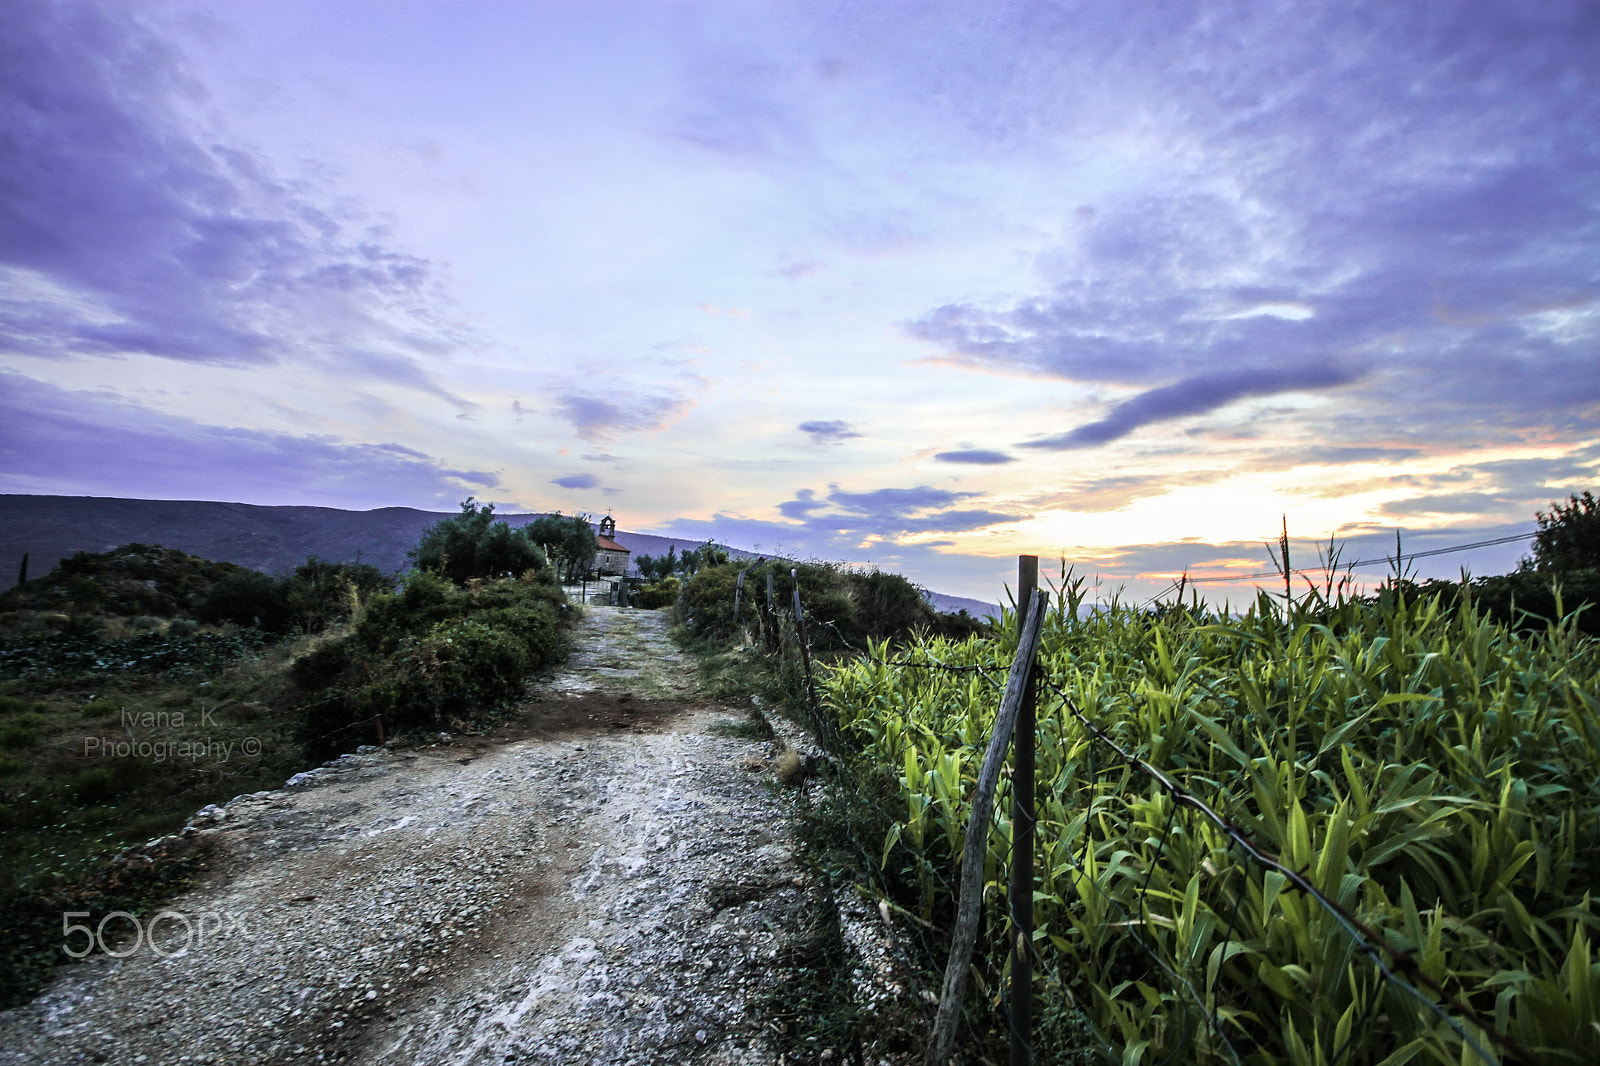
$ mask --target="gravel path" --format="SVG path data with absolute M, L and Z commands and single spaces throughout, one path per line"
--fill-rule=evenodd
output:
M 364 750 L 276 791 L 240 798 L 194 823 L 216 846 L 205 881 L 168 907 L 190 921 L 189 947 L 177 918 L 160 923 L 157 938 L 121 960 L 98 954 L 64 968 L 33 1003 L 0 1014 L 0 1064 L 47 1063 L 777 1063 L 748 1007 L 803 901 L 783 809 L 764 770 L 772 744 L 727 736 L 724 724 L 744 716 L 698 699 L 691 666 L 667 641 L 660 613 L 591 607 L 576 634 L 581 648 L 564 671 L 535 691 L 519 718 L 493 736 L 406 750 Z

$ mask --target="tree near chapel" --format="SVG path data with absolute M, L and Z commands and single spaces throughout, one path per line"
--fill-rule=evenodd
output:
M 494 504 L 477 505 L 471 496 L 461 504 L 461 513 L 441 520 L 427 530 L 417 546 L 409 554 L 418 568 L 440 574 L 460 585 L 474 578 L 489 578 L 519 575 L 529 570 L 542 570 L 548 566 L 546 555 L 524 529 L 513 529 L 504 521 L 493 520 Z
M 565 581 L 570 584 L 593 562 L 598 548 L 598 541 L 593 528 L 584 516 L 566 516 L 556 514 L 542 516 L 524 528 L 532 541 L 543 547 L 553 561 L 563 569 Z

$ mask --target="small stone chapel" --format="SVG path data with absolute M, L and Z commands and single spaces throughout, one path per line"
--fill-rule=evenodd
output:
M 614 539 L 616 524 L 613 516 L 607 515 L 599 523 L 597 539 L 598 544 L 594 567 L 596 575 L 626 576 L 630 567 L 630 550 L 617 543 Z

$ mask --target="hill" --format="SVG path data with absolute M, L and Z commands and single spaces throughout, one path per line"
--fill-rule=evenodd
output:
M 91 497 L 0 494 L 0 591 L 14 586 L 24 553 L 28 553 L 30 577 L 41 577 L 77 551 L 104 552 L 128 543 L 159 545 L 216 561 L 232 563 L 269 573 L 284 574 L 314 555 L 330 562 L 365 562 L 391 572 L 408 568 L 406 555 L 429 526 L 455 512 L 437 512 L 401 507 L 356 511 L 310 506 L 267 506 L 207 501 L 170 501 Z M 700 542 L 618 530 L 615 539 L 634 554 L 664 555 L 671 545 L 680 552 L 698 547 Z M 930 595 L 937 610 L 966 609 L 977 617 L 994 610 L 988 603 L 934 593 Z M 516 528 L 536 520 L 541 513 L 496 515 Z M 758 558 L 757 553 L 729 548 L 731 559 Z
M 172 501 L 0 494 L 0 589 L 14 586 L 24 551 L 29 553 L 29 576 L 40 577 L 77 551 L 103 552 L 130 542 L 157 544 L 201 557 L 271 573 L 286 573 L 313 555 L 332 562 L 365 562 L 391 572 L 408 568 L 407 554 L 428 527 L 453 513 L 398 507 L 361 511 L 305 506 L 266 506 L 205 501 Z M 671 544 L 681 551 L 697 547 L 699 542 L 618 531 L 616 540 L 635 554 L 664 554 Z M 516 528 L 536 520 L 540 513 L 496 515 Z M 733 558 L 754 557 L 753 553 L 731 549 Z

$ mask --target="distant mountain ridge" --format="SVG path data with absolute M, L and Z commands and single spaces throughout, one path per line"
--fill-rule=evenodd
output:
M 396 506 L 359 512 L 318 506 L 270 506 L 208 501 L 166 501 L 95 497 L 0 494 L 0 591 L 15 585 L 24 552 L 29 556 L 29 576 L 40 577 L 77 551 L 100 552 L 131 542 L 157 544 L 216 561 L 229 562 L 270 573 L 286 573 L 313 555 L 333 562 L 361 561 L 391 572 L 409 568 L 406 552 L 417 544 L 426 528 L 450 514 Z M 680 553 L 704 542 L 617 530 L 615 540 L 634 554 L 663 555 L 673 546 Z M 993 605 L 974 600 L 929 593 L 937 610 L 965 609 L 977 616 L 995 611 Z M 496 514 L 516 528 L 538 519 L 542 513 Z M 757 553 L 730 547 L 730 558 L 760 558 Z

